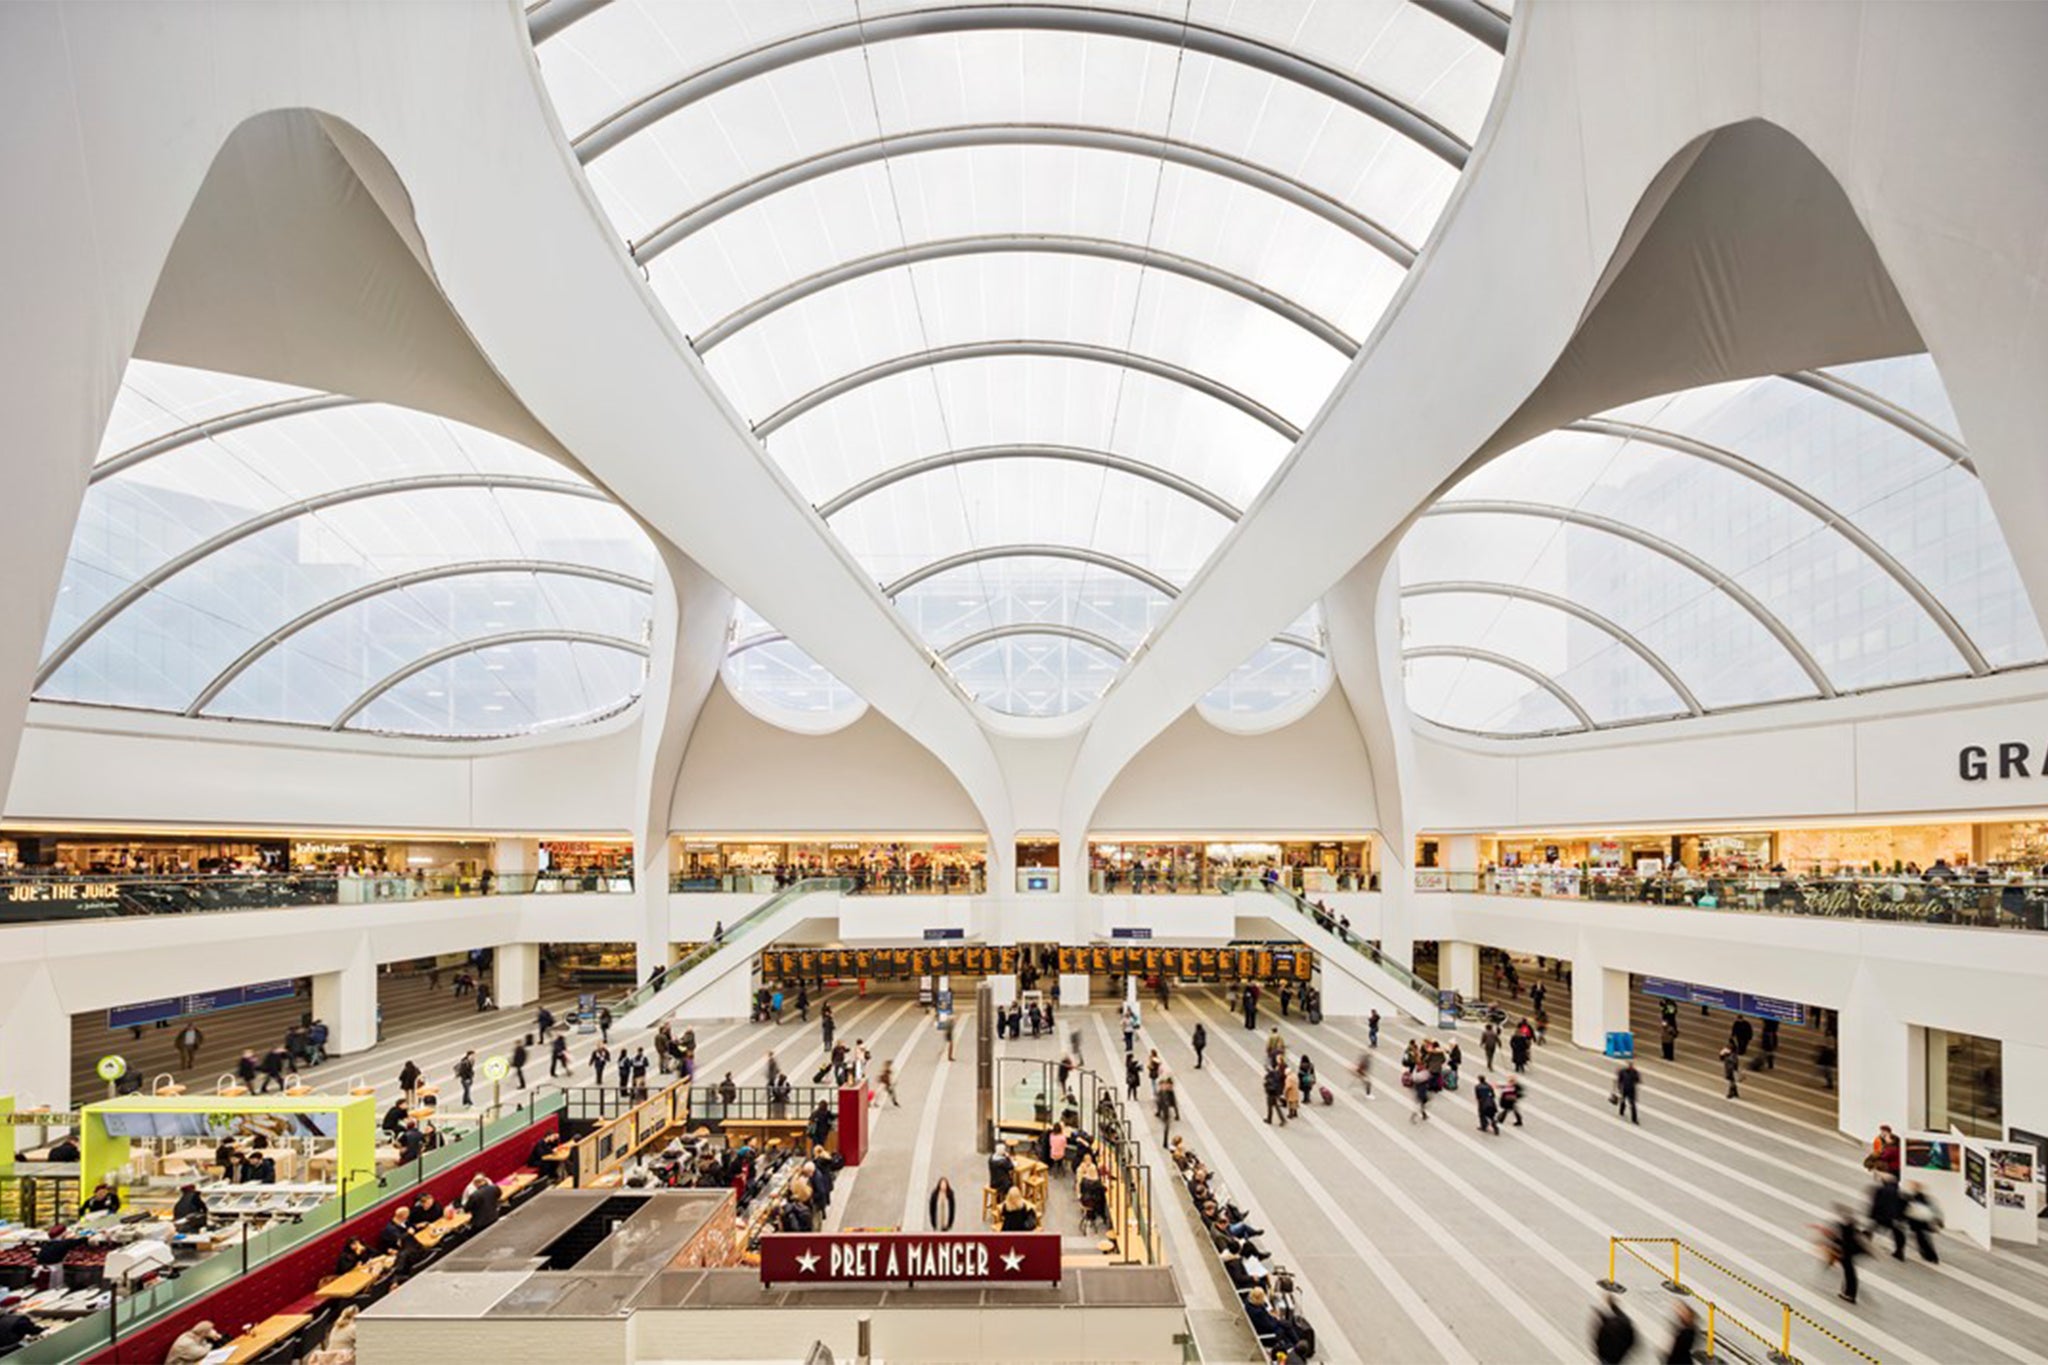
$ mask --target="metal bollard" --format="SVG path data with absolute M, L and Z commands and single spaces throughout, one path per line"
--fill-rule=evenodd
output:
M 871 1318 L 864 1313 L 857 1321 L 856 1359 L 860 1365 L 869 1365 L 872 1359 Z

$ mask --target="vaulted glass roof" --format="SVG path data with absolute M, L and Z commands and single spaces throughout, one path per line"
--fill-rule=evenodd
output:
M 1466 477 L 1416 523 L 1400 550 L 1408 704 L 1417 715 L 1454 728 L 1508 736 L 1577 730 L 1995 671 L 2048 660 L 2042 635 L 1930 357 L 1918 355 L 1694 389 L 1621 407 L 1521 444 Z
M 35 692 L 36 699 L 124 706 L 193 715 L 446 737 L 524 734 L 600 717 L 630 704 L 643 687 L 654 551 L 637 523 L 593 486 L 550 459 L 495 435 L 418 412 L 199 370 L 134 361 L 123 380 L 74 534 Z
M 1419 5 L 1406 0 L 1192 0 L 1054 5 L 757 0 L 720 6 L 612 0 L 539 37 L 543 77 L 596 195 L 665 306 L 771 455 L 977 700 L 1008 715 L 1059 715 L 1093 703 L 1270 478 L 1384 310 L 1449 199 L 1499 78 L 1505 21 L 1474 3 Z M 1320 676 L 1319 654 L 1279 642 L 1234 674 L 1221 713 L 1268 710 Z

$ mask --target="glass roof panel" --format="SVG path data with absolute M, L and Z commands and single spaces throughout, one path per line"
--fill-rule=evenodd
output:
M 194 439 L 99 478 L 86 495 L 46 645 L 49 672 L 36 697 L 182 712 L 218 686 L 204 714 L 325 725 L 372 682 L 417 657 L 501 629 L 582 630 L 642 641 L 649 616 L 653 550 L 631 518 L 610 502 L 580 494 L 586 482 L 544 456 L 474 428 L 379 404 L 348 403 L 194 432 Z M 137 362 L 120 405 L 215 421 L 261 400 L 305 395 L 202 371 Z M 566 703 L 557 690 L 528 713 L 541 725 L 618 709 L 638 693 Z M 623 585 L 530 573 L 532 563 L 560 563 L 635 580 Z M 424 478 L 464 481 L 334 500 L 335 493 Z M 143 425 L 123 419 L 102 440 L 106 454 L 130 448 Z M 432 580 L 392 585 L 402 575 L 430 575 Z M 460 733 L 482 733 L 473 715 Z
M 768 449 L 806 497 L 820 503 L 884 469 L 951 450 L 1010 444 L 1049 444 L 1115 452 L 1187 477 L 1242 510 L 1288 453 L 1288 443 L 1278 432 L 1217 399 L 1172 381 L 1110 365 L 1056 357 L 996 357 L 940 365 L 877 381 L 814 409 L 772 434 Z
M 892 485 L 836 513 L 831 524 L 846 546 L 883 584 L 934 560 L 978 548 L 1024 544 L 1051 544 L 1087 548 L 1141 565 L 1178 586 L 1187 582 L 1230 527 L 1226 519 L 1185 495 L 1152 482 L 1084 464 L 1048 460 L 1014 459 L 956 466 Z
M 866 711 L 866 702 L 798 646 L 780 636 L 771 625 L 743 603 L 736 603 L 731 629 L 733 640 L 721 670 L 728 690 L 753 714 L 785 728 L 815 733 L 834 731 L 858 719 Z
M 1582 728 L 1568 708 L 1537 683 L 1512 670 L 1479 659 L 1428 656 L 1408 658 L 1404 665 L 1409 709 L 1425 719 L 1456 729 L 1507 736 L 1578 730 Z
M 1264 644 L 1200 699 L 1203 714 L 1218 727 L 1233 730 L 1265 729 L 1279 719 L 1302 714 L 1325 691 L 1331 674 L 1327 656 L 1277 639 Z
M 704 353 L 709 370 L 805 497 L 822 504 L 887 469 L 971 447 L 1051 444 L 1110 452 L 1160 467 L 1240 509 L 1258 494 L 1388 304 L 1456 185 L 1456 168 L 1407 133 L 1281 73 L 1183 44 L 1186 23 L 1220 29 L 1353 76 L 1469 141 L 1481 126 L 1501 65 L 1498 54 L 1406 0 L 1103 4 L 1168 20 L 1158 38 L 1055 30 L 1056 7 L 1019 7 L 1016 27 L 873 37 L 874 25 L 905 8 L 944 12 L 944 3 L 764 6 L 742 18 L 719 10 L 696 26 L 671 7 L 617 0 L 542 46 L 541 66 L 572 137 L 735 54 L 830 25 L 848 25 L 780 66 L 786 47 L 728 86 L 651 104 L 588 149 L 587 173 L 616 229 L 639 247 L 657 296 Z M 836 513 L 832 527 L 880 580 L 964 550 L 1043 541 L 1114 553 L 1180 583 L 1220 544 L 1221 517 L 1143 478 L 1024 460 L 925 474 Z M 1057 638 L 979 645 L 958 667 L 982 670 L 983 690 L 1024 715 L 1074 709 L 1102 670 L 1086 642 Z M 924 367 L 865 384 L 797 414 L 788 405 L 878 363 L 950 348 L 1012 342 L 1075 343 L 1182 368 L 1195 384 L 1074 357 L 987 356 Z M 969 604 L 933 612 L 931 628 L 968 633 L 1010 621 L 1008 576 L 999 588 L 946 590 Z M 1031 590 L 1050 603 L 1107 571 L 1073 565 Z M 1075 665 L 1091 677 L 1059 682 L 1056 708 L 1044 678 Z M 1303 668 L 1277 655 L 1247 664 L 1254 674 Z M 919 134 L 971 128 L 944 147 Z
M 1001 714 L 1024 717 L 1050 717 L 1073 713 L 1099 701 L 1122 664 L 1116 656 L 1087 643 L 1062 637 L 1029 635 L 1005 638 L 980 645 L 953 656 L 949 663 L 956 678 L 977 702 Z
M 1815 695 L 1821 690 L 1789 648 L 1771 638 L 1767 616 L 1806 652 L 1833 690 L 1847 692 L 2042 662 L 2048 650 L 1987 497 L 1966 463 L 1857 397 L 1781 376 L 1702 387 L 1627 405 L 1590 422 L 1593 429 L 1555 431 L 1518 446 L 1463 480 L 1403 541 L 1403 585 L 1488 581 L 1556 595 L 1603 615 L 1658 653 L 1708 709 Z M 1492 610 L 1409 594 L 1410 649 L 1436 644 L 1484 649 L 1528 662 L 1570 687 L 1601 724 L 1664 713 L 1659 689 L 1602 630 L 1567 624 L 1569 616 L 1525 602 Z M 1953 414 L 1930 360 L 1914 355 L 1831 371 L 1953 438 Z M 1461 702 L 1443 669 L 1430 669 L 1432 705 L 1470 725 L 1478 702 Z M 1449 516 L 1441 512 L 1472 501 L 1511 505 Z M 1480 673 L 1478 687 L 1489 705 L 1504 681 Z M 1508 514 L 1533 503 L 1552 509 L 1553 517 Z M 1558 617 L 1534 635 L 1514 623 Z M 1691 557 L 1727 590 L 1681 564 Z M 1607 525 L 1565 524 L 1564 515 L 1604 520 Z
M 1074 561 L 1025 557 L 985 561 L 940 573 L 898 595 L 897 606 L 934 648 L 942 651 L 965 637 L 987 630 L 1026 623 L 1054 623 L 1088 631 L 1130 652 L 1163 620 L 1172 600 L 1128 575 Z
M 435 733 L 458 737 L 481 737 L 532 733 L 601 718 L 640 690 L 643 662 L 637 655 L 582 643 L 542 642 L 504 645 L 461 655 L 419 672 L 376 699 L 351 721 L 349 729 L 403 733 Z

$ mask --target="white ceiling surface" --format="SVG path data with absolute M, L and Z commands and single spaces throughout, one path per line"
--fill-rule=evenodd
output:
M 1402 267 L 1354 233 L 1261 189 L 1152 155 L 1076 146 L 998 145 L 902 153 L 779 189 L 643 256 L 656 296 L 691 337 L 821 271 L 927 244 L 986 237 L 1083 239 L 1186 258 L 1249 283 L 1235 292 L 1176 272 L 1064 250 L 984 250 L 880 268 L 787 303 L 702 347 L 710 371 L 804 497 L 821 504 L 887 468 L 974 447 L 1041 445 L 1115 454 L 1170 472 L 1242 510 L 1263 488 L 1398 288 Z M 1197 146 L 1294 179 L 1414 246 L 1426 238 L 1457 180 L 1454 167 L 1395 129 L 1302 85 L 1166 41 L 1012 27 L 875 41 L 752 75 L 667 115 L 588 160 L 589 181 L 622 238 L 642 244 L 679 213 L 717 200 L 769 172 L 847 145 L 967 125 L 1089 127 Z M 1020 456 L 923 472 L 869 495 L 831 517 L 832 530 L 880 584 L 948 556 L 1019 545 L 1070 545 L 1132 563 L 1180 587 L 1192 580 L 1228 531 L 1228 517 L 1160 483 L 1090 463 Z M 615 0 L 538 48 L 549 93 L 571 139 L 682 77 L 800 33 L 929 6 L 638 3 Z M 1358 76 L 1468 140 L 1477 133 L 1501 65 L 1498 55 L 1406 0 L 1376 2 L 1103 6 L 1228 30 Z M 936 649 L 975 630 L 1040 621 L 1099 632 L 1128 653 L 1157 621 L 1134 605 L 1108 630 L 1086 604 L 1131 589 L 1114 568 L 1041 557 L 978 563 L 944 576 L 951 613 L 901 602 Z M 948 660 L 969 693 L 997 712 L 1043 716 L 1081 710 L 1099 698 L 1123 662 L 1114 652 L 1068 636 L 1014 634 Z M 1087 346 L 1087 355 L 974 355 L 879 378 L 785 420 L 783 406 L 877 363 L 957 346 L 1018 341 Z M 1314 655 L 1278 644 L 1250 659 L 1226 713 L 1299 701 L 1281 685 L 1314 682 Z M 787 663 L 815 700 L 820 682 L 786 646 L 744 667 L 756 675 Z M 1335 343 L 1253 297 L 1268 290 L 1350 340 Z M 1188 372 L 1226 395 L 1114 363 L 1126 353 Z

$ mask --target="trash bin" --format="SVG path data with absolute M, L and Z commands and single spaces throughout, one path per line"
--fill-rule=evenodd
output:
M 1606 1033 L 1605 1055 L 1611 1058 L 1633 1058 L 1633 1034 L 1628 1031 L 1619 1031 Z

